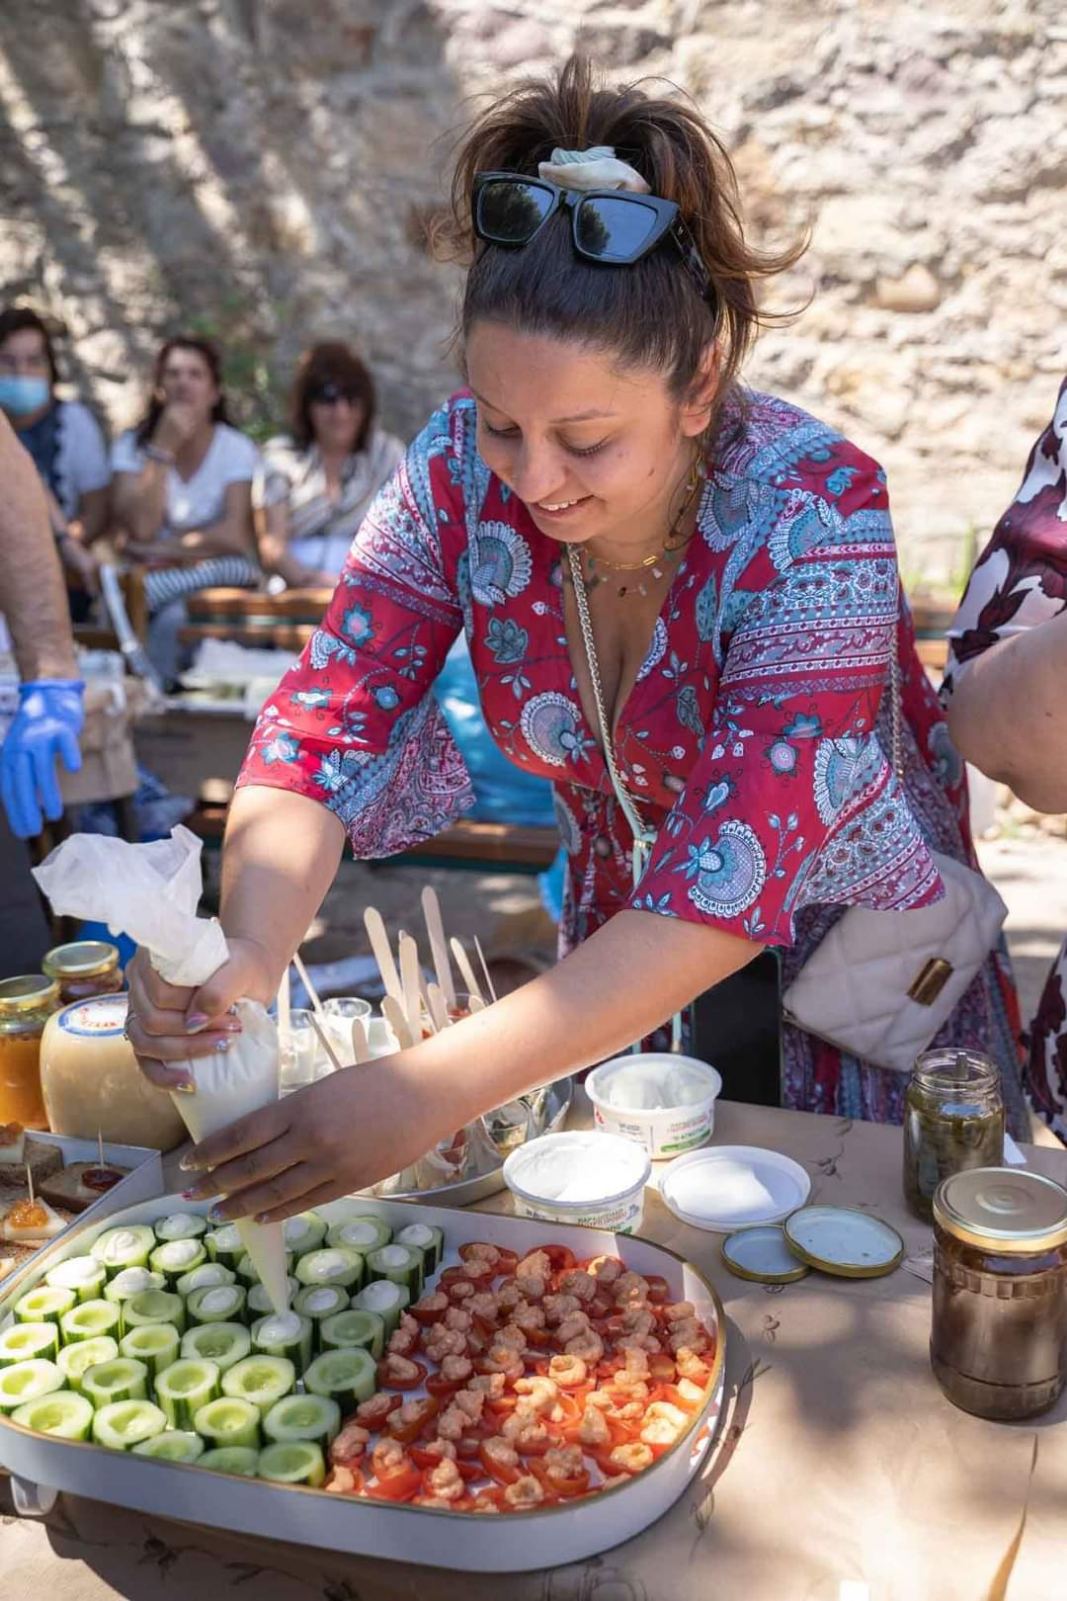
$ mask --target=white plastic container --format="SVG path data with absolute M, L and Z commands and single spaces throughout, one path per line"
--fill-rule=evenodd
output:
M 652 1171 L 647 1155 L 630 1140 L 594 1131 L 567 1131 L 542 1136 L 519 1147 L 505 1161 L 502 1174 L 513 1197 L 517 1216 L 608 1229 L 618 1233 L 631 1233 L 640 1226 L 643 1214 L 643 1193 Z
M 715 1102 L 722 1089 L 722 1078 L 715 1068 L 700 1060 L 670 1053 L 625 1054 L 600 1065 L 586 1077 L 585 1087 L 593 1106 L 596 1127 L 640 1143 L 653 1160 L 671 1159 L 705 1144 L 714 1129 Z M 694 1097 L 679 1104 L 670 1104 L 681 1079 Z

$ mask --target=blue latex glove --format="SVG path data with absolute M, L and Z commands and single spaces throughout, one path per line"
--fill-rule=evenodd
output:
M 0 747 L 0 792 L 13 834 L 29 839 L 42 831 L 44 818 L 54 822 L 62 815 L 63 804 L 56 775 L 56 760 L 61 757 L 68 772 L 76 772 L 82 767 L 78 738 L 84 723 L 83 682 L 75 680 L 40 680 L 23 682 L 20 687 L 20 707 Z

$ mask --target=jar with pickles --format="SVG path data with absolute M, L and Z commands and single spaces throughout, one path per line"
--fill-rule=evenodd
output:
M 59 987 L 53 980 L 40 973 L 9 978 L 0 981 L 0 1124 L 15 1122 L 26 1128 L 47 1130 L 49 1126 L 41 1090 L 40 1063 L 41 1042 L 46 1024 L 59 1005 Z
M 927 1223 L 933 1220 L 932 1201 L 939 1184 L 953 1174 L 971 1169 L 1000 1166 L 1003 1162 L 1005 1115 L 997 1068 L 990 1058 L 977 1051 L 948 1048 L 925 1051 L 918 1058 L 905 1094 L 903 1141 L 903 1190 L 911 1212 Z

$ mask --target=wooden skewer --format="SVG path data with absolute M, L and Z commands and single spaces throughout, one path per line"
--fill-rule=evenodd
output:
M 31 1165 L 27 1162 L 25 1165 L 26 1178 L 29 1201 L 31 1205 L 35 1202 L 35 1196 L 32 1175 Z
M 410 1047 L 413 1043 L 403 1006 L 391 995 L 386 994 L 382 1002 L 382 1014 L 396 1037 L 399 1048 L 404 1049 Z
M 362 1018 L 357 1017 L 352 1020 L 351 1034 L 352 1040 L 353 1061 L 357 1064 L 367 1063 L 372 1059 L 367 1032 Z
M 403 1006 L 403 991 L 384 922 L 379 911 L 373 907 L 367 907 L 364 913 L 364 923 L 381 976 L 386 993 Z
M 98 1127 L 98 1163 L 101 1168 L 105 1167 L 102 1132 Z
M 343 1065 L 338 1057 L 325 1028 L 320 1019 L 319 1012 L 312 1011 L 310 1018 L 313 1027 L 323 1047 L 335 1070 L 342 1071 Z
M 421 1035 L 421 1000 L 419 984 L 419 960 L 417 944 L 412 937 L 401 931 L 398 939 L 401 975 L 404 997 L 404 1008 L 413 1038 L 417 1041 Z
M 437 984 L 431 983 L 428 987 L 428 1002 L 430 1014 L 437 1032 L 449 1026 L 451 1021 L 445 997 L 441 988 Z
M 422 903 L 424 916 L 430 941 L 432 957 L 437 980 L 448 1008 L 455 1007 L 456 998 L 438 897 L 432 886 L 425 886 L 422 893 Z
M 475 935 L 474 942 L 484 975 L 489 995 L 494 1003 L 498 998 L 479 938 Z
M 482 999 L 482 993 L 466 950 L 458 938 L 454 937 L 450 940 L 450 945 L 458 965 L 469 995 Z
M 313 1012 L 320 1017 L 324 1014 L 321 1000 L 311 980 L 307 969 L 299 953 L 295 952 L 292 959 L 292 963 L 296 970 L 307 991 Z

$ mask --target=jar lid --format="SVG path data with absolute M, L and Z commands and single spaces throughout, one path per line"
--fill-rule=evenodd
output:
M 89 977 L 113 971 L 118 966 L 119 952 L 117 947 L 105 941 L 79 941 L 55 947 L 46 954 L 42 962 L 43 971 L 54 979 Z
M 883 1276 L 895 1270 L 903 1258 L 905 1246 L 902 1237 L 888 1224 L 876 1216 L 851 1208 L 817 1204 L 802 1208 L 790 1216 L 782 1226 L 790 1249 L 802 1261 L 826 1274 L 848 1278 L 871 1278 Z
M 1054 1181 L 1036 1173 L 991 1167 L 963 1171 L 943 1180 L 933 1199 L 934 1220 L 948 1233 L 966 1243 L 1010 1255 L 1034 1253 L 1067 1243 L 1067 1191 Z
M 54 980 L 42 974 L 31 974 L 13 977 L 0 981 L 0 1017 L 11 1017 L 37 1010 L 59 1000 L 58 986 Z
M 790 1248 L 781 1225 L 764 1225 L 743 1229 L 729 1236 L 722 1244 L 721 1254 L 730 1272 L 740 1278 L 766 1284 L 784 1284 L 798 1281 L 809 1275 L 810 1267 L 796 1258 Z

